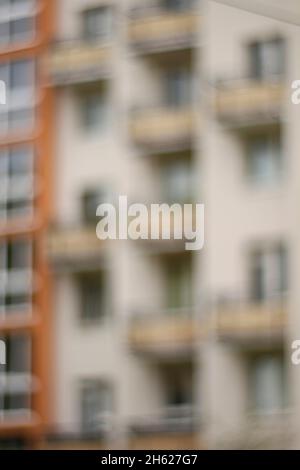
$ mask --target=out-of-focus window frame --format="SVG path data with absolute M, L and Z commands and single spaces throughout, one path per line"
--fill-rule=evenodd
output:
M 0 223 L 6 223 L 19 218 L 32 219 L 34 211 L 34 182 L 35 160 L 35 153 L 32 146 L 28 145 L 24 146 L 12 147 L 0 151 L 0 181 L 1 185 L 0 196 Z M 14 208 L 14 203 L 16 207 Z
M 33 242 L 28 239 L 22 238 L 18 238 L 11 241 L 5 240 L 1 241 L 0 246 L 0 315 L 5 317 L 15 313 L 19 314 L 23 313 L 27 315 L 32 312 L 33 275 L 33 269 L 34 247 Z M 20 250 L 18 254 L 18 249 Z
M 36 22 L 37 6 L 35 0 L 23 0 L 16 2 L 13 0 L 7 0 L 0 2 L 0 49 L 13 46 L 13 45 L 18 44 L 28 43 L 34 40 L 37 32 L 36 27 Z M 18 34 L 16 26 L 21 23 L 26 24 L 27 22 L 27 28 L 23 28 L 23 33 L 19 31 Z M 1 28 L 3 32 L 1 35 Z
M 32 343 L 29 335 L 25 333 L 22 333 L 0 338 L 5 341 L 7 360 L 6 364 L 0 366 L 0 421 L 8 421 L 17 417 L 30 417 L 31 411 L 32 377 L 31 373 L 32 367 Z
M 282 140 L 280 129 L 276 130 L 267 130 L 247 136 L 244 141 L 245 149 L 245 174 L 247 182 L 254 187 L 271 188 L 280 184 L 283 182 L 284 172 L 284 158 Z M 264 173 L 259 169 L 258 164 L 261 167 L 262 162 L 264 162 Z M 256 147 L 256 155 L 255 152 L 255 143 Z M 259 145 L 261 150 L 259 153 Z

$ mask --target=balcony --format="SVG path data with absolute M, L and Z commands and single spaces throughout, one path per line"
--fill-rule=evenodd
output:
M 254 413 L 248 414 L 242 424 L 230 432 L 223 433 L 218 442 L 218 447 L 222 449 L 249 450 L 265 450 L 286 449 L 291 449 L 297 434 L 294 423 L 293 416 L 291 410 L 280 410 L 266 413 Z
M 108 412 L 102 414 L 104 415 L 95 419 L 94 426 L 90 429 L 78 429 L 78 423 L 69 423 L 68 427 L 63 430 L 64 431 L 55 428 L 49 429 L 45 440 L 42 444 L 42 450 L 91 450 L 102 449 L 104 450 L 110 447 L 114 423 L 112 415 Z
M 40 450 L 79 450 L 94 450 L 96 451 L 109 449 L 111 446 L 111 440 L 104 439 L 102 435 L 88 435 L 80 433 L 60 433 L 62 432 L 48 435 L 45 440 L 40 444 Z
M 163 196 L 156 195 L 152 201 L 146 200 L 143 203 L 147 209 L 147 213 L 141 213 L 138 215 L 139 225 L 139 238 L 135 241 L 143 245 L 143 248 L 154 254 L 161 255 L 186 253 L 189 243 L 200 246 L 201 242 L 204 237 L 203 222 L 204 224 L 204 212 L 192 202 L 192 194 L 190 201 L 177 201 L 168 200 L 166 196 L 163 202 Z M 128 216 L 129 224 L 137 220 L 137 216 Z M 134 199 L 133 204 L 138 202 Z M 141 196 L 140 201 L 143 201 Z
M 148 416 L 143 416 L 136 418 L 131 426 L 131 432 L 132 436 L 130 440 L 130 448 L 135 449 L 191 449 L 199 447 L 197 432 L 199 428 L 198 418 L 196 411 L 192 406 L 186 405 L 169 407 Z
M 158 153 L 166 151 L 176 151 L 188 149 L 192 146 L 194 134 L 195 120 L 194 114 L 190 108 L 144 108 L 133 112 L 131 118 L 130 131 L 133 142 L 138 146 L 143 148 L 146 152 L 153 153 Z
M 47 249 L 50 262 L 55 271 L 75 271 L 79 270 L 92 269 L 94 266 L 98 268 L 101 263 L 103 254 L 103 241 L 101 241 L 97 238 L 95 228 L 93 227 L 58 227 L 52 230 L 49 236 Z
M 181 11 L 168 11 L 158 7 L 153 6 L 136 8 L 132 12 L 129 27 L 129 40 L 135 51 L 141 54 L 150 54 L 181 49 L 189 49 L 195 46 L 199 21 L 199 17 L 194 10 L 188 9 Z
M 111 46 L 101 43 L 76 40 L 72 41 L 66 41 L 58 42 L 49 53 L 46 62 L 46 66 L 51 85 L 58 86 L 77 85 L 94 82 L 109 78 L 111 67 L 111 59 L 112 55 Z
M 280 122 L 282 111 L 282 105 L 284 101 L 284 84 L 278 81 L 261 81 L 253 79 L 246 79 L 244 80 L 234 80 L 220 81 L 217 86 L 214 106 L 216 115 L 220 122 L 230 128 L 237 129 L 246 129 L 250 127 L 256 127 L 275 124 Z
M 204 329 L 194 316 L 192 312 L 187 310 L 183 311 L 172 310 L 158 314 L 142 314 L 131 317 L 129 326 L 128 339 L 131 348 L 134 352 L 152 356 L 163 357 L 183 357 L 188 356 L 195 351 L 198 341 L 201 339 Z
M 10 433 L 26 431 L 31 432 L 40 424 L 40 420 L 36 412 L 31 409 L 26 403 L 27 399 L 39 390 L 39 380 L 27 373 L 13 373 L 0 373 L 0 435 L 9 435 Z M 5 396 L 12 400 L 15 398 L 24 399 L 24 407 L 16 408 L 12 407 L 8 409 L 4 408 L 4 404 Z
M 256 303 L 248 301 L 232 301 L 219 303 L 215 310 L 215 314 L 212 320 L 212 328 L 220 340 L 237 342 L 244 346 L 265 343 L 280 343 L 283 339 L 287 323 L 287 315 L 286 302 L 282 299 L 272 299 L 260 303 Z

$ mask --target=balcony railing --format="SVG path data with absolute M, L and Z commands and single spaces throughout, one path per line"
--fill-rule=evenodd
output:
M 57 42 L 49 53 L 46 62 L 46 66 L 51 84 L 55 86 L 73 85 L 104 80 L 110 76 L 112 51 L 110 44 L 104 44 L 100 41 L 91 42 L 82 40 L 68 40 Z
M 250 126 L 257 126 L 273 124 L 279 122 L 281 118 L 284 93 L 284 88 L 283 84 L 279 79 L 273 80 L 269 80 L 241 79 L 219 81 L 216 88 L 215 104 L 214 105 L 217 118 L 224 124 L 230 127 L 237 128 L 246 128 Z
M 246 450 L 255 449 L 259 450 L 268 449 L 290 449 L 296 434 L 295 424 L 290 410 L 279 410 L 266 413 L 253 413 L 249 414 L 240 426 L 236 429 L 226 433 L 223 432 L 223 436 L 219 440 L 218 446 L 221 448 L 240 449 Z
M 29 406 L 21 408 L 16 408 L 6 409 L 3 407 L 4 403 L 4 395 L 12 398 L 15 396 L 23 396 L 27 398 L 31 397 L 36 392 L 39 390 L 39 380 L 28 373 L 19 373 L 5 372 L 0 374 L 0 431 L 6 428 L 17 426 L 30 426 L 36 424 L 38 420 L 35 412 Z
M 152 433 L 151 434 L 157 433 L 180 432 L 191 432 L 198 428 L 198 422 L 197 415 L 194 408 L 190 405 L 185 405 L 179 406 L 169 406 L 162 410 L 147 416 L 143 416 L 135 419 L 130 429 L 135 433 L 144 434 Z
M 95 227 L 64 227 L 60 226 L 53 229 L 50 233 L 47 246 L 48 256 L 53 267 L 58 270 L 78 270 L 93 267 L 94 264 L 98 265 L 102 258 L 103 252 L 103 242 L 98 239 L 96 235 Z
M 190 107 L 178 108 L 158 107 L 156 108 L 146 108 L 133 111 L 131 116 L 130 131 L 132 139 L 134 143 L 149 152 L 160 152 L 190 148 L 193 142 L 195 122 L 194 114 Z
M 151 250 L 159 254 L 172 252 L 177 253 L 185 252 L 187 243 L 195 243 L 195 228 L 197 222 L 198 228 L 197 236 L 199 240 L 201 233 L 198 231 L 203 229 L 203 222 L 200 211 L 196 209 L 191 196 L 190 201 L 186 200 L 174 202 L 163 198 L 156 195 L 151 201 L 145 199 L 143 203 L 147 208 L 148 212 L 139 214 L 139 225 L 140 237 L 137 241 L 146 245 Z M 129 223 L 135 220 L 137 216 L 128 216 Z M 136 203 L 136 199 L 134 199 L 132 204 Z
M 272 341 L 277 340 L 282 340 L 287 324 L 287 316 L 286 303 L 284 298 L 274 298 L 259 302 L 255 302 L 244 300 L 235 300 L 220 302 L 219 301 L 215 307 L 211 325 L 212 331 L 214 331 L 219 339 L 231 341 L 242 341 L 245 345 L 249 340 L 250 342 L 264 340 Z
M 130 427 L 132 436 L 130 440 L 131 447 L 135 449 L 167 449 L 187 449 L 198 448 L 199 444 L 197 437 L 197 433 L 199 430 L 199 417 L 194 407 L 187 405 L 177 406 L 169 407 L 148 416 L 142 416 L 135 418 Z
M 199 15 L 190 8 L 179 11 L 166 10 L 155 6 L 153 7 L 142 7 L 134 9 L 131 13 L 131 20 L 129 26 L 129 38 L 136 51 L 144 54 L 164 51 L 169 50 L 192 48 L 195 44 L 199 21 Z
M 196 319 L 192 309 L 187 309 L 178 311 L 171 310 L 157 314 L 142 314 L 133 316 L 130 320 L 128 335 L 128 340 L 132 350 L 140 353 L 160 356 L 169 355 L 188 355 L 193 352 L 204 331 L 200 324 Z

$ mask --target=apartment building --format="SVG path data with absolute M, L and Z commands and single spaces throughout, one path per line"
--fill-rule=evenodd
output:
M 49 190 L 50 132 L 51 90 L 44 89 L 44 77 L 40 61 L 51 36 L 51 7 L 48 2 L 40 0 L 2 0 L 0 4 L 0 79 L 5 83 L 6 103 L 0 106 L 0 296 L 0 336 L 6 345 L 6 364 L 0 367 L 0 448 L 21 447 L 35 447 L 41 439 L 48 416 L 48 363 L 47 359 L 48 337 L 48 273 L 44 242 L 48 222 Z
M 206 364 L 210 378 L 211 429 L 213 441 L 225 446 L 253 448 L 298 446 L 296 413 L 297 401 L 293 382 L 298 371 L 290 366 L 291 339 L 298 333 L 293 304 L 296 294 L 293 274 L 296 264 L 295 224 L 291 206 L 298 187 L 296 166 L 297 141 L 292 137 L 299 120 L 297 113 L 290 101 L 290 85 L 298 69 L 298 60 L 293 53 L 299 37 L 299 28 L 292 24 L 292 18 L 297 18 L 297 2 L 288 2 L 282 10 L 279 2 L 263 2 L 262 10 L 274 18 L 248 13 L 239 8 L 210 3 L 206 71 L 214 89 L 209 132 L 206 136 L 206 176 L 207 230 L 210 235 L 206 251 L 206 279 L 209 286 L 206 290 L 213 293 L 212 313 L 215 319 L 215 341 L 211 343 Z M 280 9 L 281 18 L 290 19 L 291 23 L 274 19 Z
M 297 108 L 290 103 L 290 83 L 297 78 L 299 29 L 291 20 L 299 14 L 297 2 L 261 1 L 261 12 L 251 12 L 251 2 L 220 2 L 193 0 L 98 1 L 64 0 L 57 5 L 55 40 L 46 59 L 49 87 L 54 92 L 52 228 L 49 233 L 48 254 L 51 265 L 51 320 L 53 328 L 52 358 L 55 365 L 51 387 L 52 407 L 46 448 L 262 448 L 299 447 L 298 427 L 297 370 L 290 366 L 290 346 L 297 329 L 297 217 L 293 210 L 298 193 L 297 162 Z M 200 252 L 187 252 L 181 240 L 97 240 L 95 233 L 97 204 L 116 201 L 124 193 L 130 202 L 166 202 L 170 203 L 205 202 L 205 248 Z

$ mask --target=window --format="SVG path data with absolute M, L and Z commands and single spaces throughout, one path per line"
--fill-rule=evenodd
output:
M 34 157 L 32 147 L 27 146 L 25 147 L 17 147 L 6 150 L 0 150 L 0 223 L 18 217 L 22 217 L 32 215 L 33 203 L 33 187 Z
M 85 39 L 90 40 L 105 39 L 109 39 L 112 34 L 112 10 L 108 7 L 98 7 L 96 8 L 89 9 L 83 12 L 83 34 Z
M 280 76 L 284 73 L 285 54 L 284 45 L 284 40 L 277 38 L 272 40 L 261 42 L 256 42 L 250 45 L 250 58 L 251 76 L 255 79 L 262 80 Z
M 82 125 L 85 131 L 95 131 L 104 130 L 107 124 L 108 118 L 108 109 L 107 94 L 105 90 L 99 90 L 95 91 L 91 91 L 83 93 L 80 98 L 81 105 L 81 109 Z
M 32 282 L 32 245 L 30 241 L 17 239 L 13 241 L 7 242 L 2 241 L 0 244 L 0 314 L 4 315 L 12 312 L 29 311 L 31 304 Z
M 175 11 L 179 10 L 184 10 L 188 8 L 193 2 L 193 0 L 161 0 L 162 5 L 165 9 L 170 10 L 175 10 Z
M 2 62 L 0 65 L 0 76 L 2 80 L 6 83 L 8 89 L 12 95 L 17 92 L 25 91 L 28 95 L 24 97 L 32 96 L 32 91 L 35 85 L 35 65 L 33 60 L 29 59 L 23 59 L 19 60 L 10 62 Z
M 81 421 L 83 432 L 99 432 L 103 431 L 107 428 L 109 415 L 112 411 L 112 393 L 111 388 L 109 385 L 97 380 L 89 380 L 84 382 L 81 388 Z
M 9 82 L 11 91 L 26 89 L 31 89 L 34 84 L 34 66 L 32 60 L 20 60 L 11 63 L 9 73 L 10 71 L 10 78 Z
M 250 264 L 250 296 L 253 301 L 260 301 L 281 297 L 287 290 L 288 283 L 287 280 L 287 256 L 286 251 L 283 246 L 280 245 L 276 247 L 268 247 L 256 250 L 251 253 Z
M 0 420 L 16 416 L 16 414 L 27 414 L 30 412 L 31 378 L 31 341 L 29 336 L 25 334 L 15 334 L 2 339 L 6 342 L 6 358 L 7 360 L 5 365 L 0 366 Z
M 191 261 L 189 257 L 178 257 L 178 259 L 171 259 L 167 261 L 166 266 L 166 276 L 167 308 L 173 309 L 177 309 L 186 307 L 191 305 L 192 301 L 192 295 L 191 276 L 192 272 Z
M 282 156 L 281 141 L 279 133 L 269 133 L 261 135 L 253 136 L 247 141 L 247 171 L 250 181 L 260 184 L 270 184 L 279 180 L 280 180 L 282 173 Z
M 5 134 L 10 131 L 28 131 L 32 129 L 34 122 L 34 107 L 35 101 L 34 97 L 35 89 L 35 64 L 33 60 L 19 60 L 14 62 L 0 63 L 0 80 L 3 80 L 6 85 L 7 101 L 7 105 L 0 106 L 0 135 Z
M 78 275 L 78 290 L 80 298 L 80 316 L 83 321 L 88 322 L 92 322 L 99 321 L 106 313 L 106 293 L 107 295 L 105 274 L 99 270 L 98 272 L 85 273 Z
M 167 106 L 172 106 L 177 107 L 184 106 L 190 104 L 191 100 L 191 88 L 192 86 L 191 73 L 188 69 L 184 68 L 175 68 L 165 71 L 165 98 Z
M 163 369 L 163 380 L 165 392 L 165 402 L 168 407 L 177 407 L 188 406 L 192 405 L 193 401 L 193 370 L 187 365 L 184 367 L 174 365 L 169 365 Z
M 284 363 L 281 355 L 270 354 L 266 354 L 259 357 L 255 358 L 252 363 L 250 371 L 250 379 L 251 385 L 250 389 L 252 393 L 251 400 L 252 408 L 260 412 L 265 412 L 280 411 L 285 405 L 285 391 L 284 386 L 285 382 L 284 377 Z
M 183 204 L 192 202 L 193 197 L 192 192 L 193 185 L 192 182 L 192 170 L 190 162 L 188 159 L 184 160 L 179 159 L 175 161 L 173 160 L 168 164 L 164 164 L 162 172 L 162 181 L 164 201 L 165 201 L 171 204 L 174 203 L 179 203 Z
M 82 198 L 82 218 L 84 223 L 87 224 L 95 225 L 99 219 L 97 218 L 96 213 L 97 208 L 100 204 L 104 202 L 105 195 L 103 191 L 95 189 L 97 190 L 88 190 L 83 193 Z
M 36 21 L 35 16 L 36 12 L 35 5 L 36 4 L 35 0 L 2 0 L 0 3 L 0 47 L 8 46 L 15 43 L 22 43 L 26 41 L 30 41 L 34 39 L 36 31 Z

